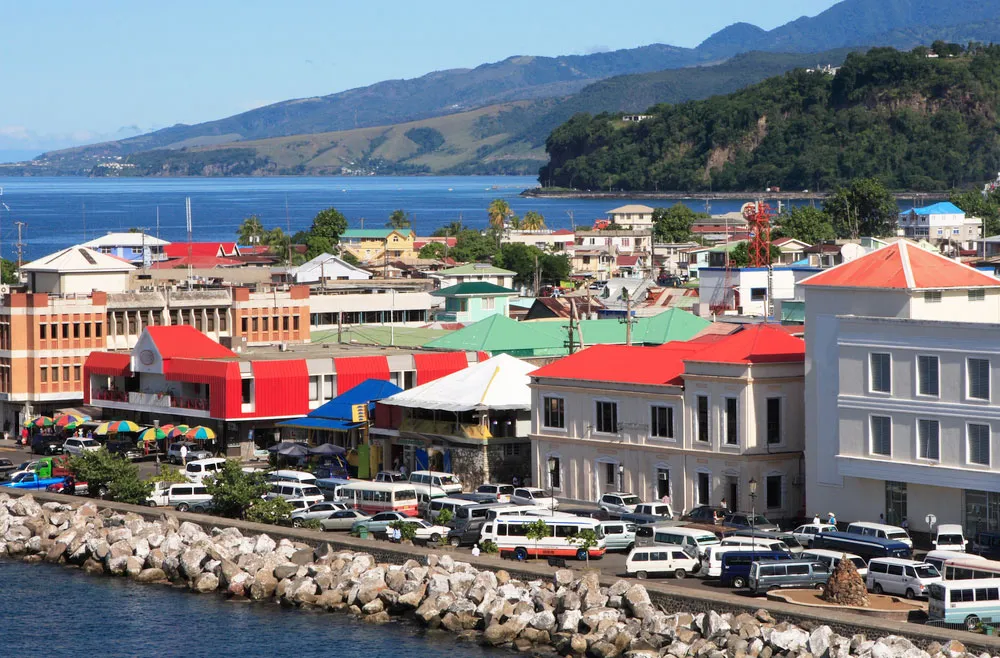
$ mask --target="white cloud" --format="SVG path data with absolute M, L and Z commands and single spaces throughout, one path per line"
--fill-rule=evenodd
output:
M 41 151 L 60 149 L 80 145 L 125 138 L 147 132 L 137 126 L 125 126 L 114 132 L 105 133 L 89 130 L 79 130 L 66 133 L 44 133 L 38 132 L 21 125 L 0 126 L 0 149 L 36 150 Z

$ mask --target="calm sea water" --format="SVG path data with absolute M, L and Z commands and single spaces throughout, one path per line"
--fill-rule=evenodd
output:
M 88 576 L 79 571 L 53 565 L 0 561 L 0 591 L 3 595 L 0 655 L 10 658 L 37 656 L 140 657 L 177 656 L 187 658 L 234 656 L 241 658 L 304 657 L 309 656 L 382 658 L 463 656 L 473 658 L 499 657 L 506 654 L 457 641 L 444 633 L 427 636 L 409 625 L 368 626 L 345 615 L 280 608 L 276 605 L 232 603 L 211 595 L 198 595 L 166 587 L 136 584 L 125 579 Z
M 23 233 L 28 260 L 112 231 L 126 231 L 133 227 L 145 227 L 147 232 L 172 241 L 185 240 L 185 197 L 191 197 L 194 240 L 233 240 L 241 220 L 252 213 L 260 216 L 268 228 L 278 226 L 293 233 L 308 228 L 315 213 L 332 205 L 344 213 L 352 226 L 382 227 L 393 209 L 403 209 L 412 215 L 418 235 L 429 235 L 435 228 L 460 219 L 469 226 L 480 228 L 487 226 L 486 210 L 492 198 L 505 198 L 518 215 L 533 209 L 543 214 L 551 228 L 569 228 L 574 224 L 587 226 L 613 208 L 628 203 L 656 204 L 649 201 L 625 200 L 535 199 L 519 197 L 520 192 L 537 184 L 533 177 L 342 177 L 110 179 L 66 178 L 0 178 L 1 200 L 7 206 L 0 205 L 0 254 L 9 259 L 14 253 L 15 222 L 25 222 Z M 714 201 L 710 212 L 721 213 L 738 210 L 744 201 Z M 692 201 L 689 205 L 699 211 L 705 210 L 704 202 Z

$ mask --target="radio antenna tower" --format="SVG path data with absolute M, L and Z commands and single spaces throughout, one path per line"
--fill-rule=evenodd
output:
M 192 287 L 193 274 L 192 257 L 193 250 L 192 237 L 192 224 L 191 201 L 190 197 L 186 197 L 185 203 L 188 250 L 188 289 Z

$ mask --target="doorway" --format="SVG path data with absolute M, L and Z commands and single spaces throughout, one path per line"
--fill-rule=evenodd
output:
M 727 476 L 726 490 L 727 494 L 726 498 L 727 504 L 726 506 L 728 510 L 738 511 L 740 507 L 739 502 L 739 480 L 738 476 Z

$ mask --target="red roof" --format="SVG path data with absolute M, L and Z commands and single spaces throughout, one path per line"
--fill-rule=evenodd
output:
M 553 231 L 553 235 L 575 235 L 574 231 L 567 229 L 560 229 Z
M 193 359 L 215 359 L 236 357 L 235 353 L 210 338 L 200 331 L 188 325 L 174 325 L 172 326 L 147 326 L 146 330 L 157 348 L 162 359 L 180 358 Z
M 805 361 L 805 341 L 791 335 L 784 329 L 766 324 L 745 326 L 742 330 L 716 341 L 699 353 L 690 357 L 692 361 L 715 363 L 780 363 Z
M 639 256 L 635 255 L 618 255 L 615 263 L 619 266 L 630 267 L 636 266 L 639 260 Z
M 660 347 L 648 347 L 613 345 L 595 345 L 558 360 L 531 373 L 531 377 L 661 385 L 682 385 L 680 376 L 684 369 L 683 359 L 704 347 L 675 342 Z
M 172 243 L 164 246 L 164 252 L 168 258 L 179 258 L 189 256 L 215 257 L 234 256 L 239 255 L 239 251 L 235 242 L 194 242 L 190 243 Z
M 906 241 L 901 240 L 857 259 L 847 262 L 803 280 L 803 285 L 830 287 L 908 290 L 982 287 L 1000 287 L 1000 280 L 961 263 L 921 248 Z

